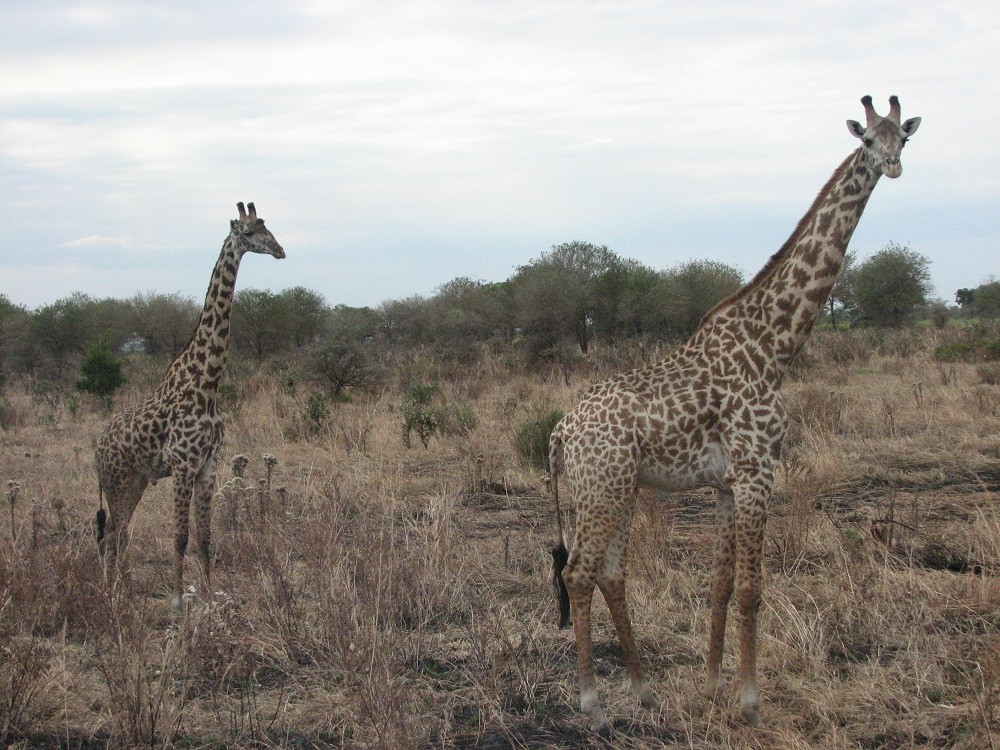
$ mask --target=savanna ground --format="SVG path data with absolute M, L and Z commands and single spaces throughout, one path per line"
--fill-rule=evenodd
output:
M 149 489 L 137 512 L 130 551 L 131 584 L 109 591 L 100 574 L 92 524 L 97 502 L 91 450 L 107 416 L 16 383 L 8 385 L 0 444 L 0 481 L 20 485 L 0 527 L 0 738 L 13 747 L 207 747 L 538 748 L 542 747 L 993 748 L 1000 742 L 1000 619 L 1000 385 L 988 365 L 937 363 L 930 355 L 945 332 L 817 334 L 785 385 L 791 425 L 777 481 L 766 543 L 766 585 L 761 617 L 762 728 L 741 725 L 731 684 L 713 701 L 702 697 L 714 512 L 712 494 L 641 495 L 631 541 L 630 602 L 641 651 L 663 709 L 650 714 L 634 705 L 604 601 L 594 597 L 599 684 L 614 726 L 610 735 L 592 735 L 578 709 L 572 632 L 556 630 L 549 555 L 555 520 L 540 472 L 521 462 L 513 438 L 524 423 L 573 404 L 588 382 L 640 361 L 640 352 L 598 352 L 568 380 L 558 371 L 535 373 L 485 357 L 470 367 L 450 369 L 411 359 L 380 393 L 329 406 L 325 417 L 305 386 L 291 389 L 271 371 L 232 372 L 236 386 L 227 399 L 227 434 L 214 509 L 215 576 L 210 597 L 191 595 L 180 618 L 171 614 L 172 486 L 168 479 Z M 440 426 L 428 445 L 403 446 L 401 405 L 408 378 L 439 381 Z M 135 361 L 122 405 L 152 385 L 163 369 Z M 733 616 L 723 669 L 731 681 L 736 669 Z M 233 478 L 232 458 L 249 457 L 243 478 Z M 198 582 L 196 564 L 189 554 L 187 580 Z

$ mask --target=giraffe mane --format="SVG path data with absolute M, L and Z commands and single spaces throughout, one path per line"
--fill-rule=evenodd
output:
M 859 147 L 849 155 L 834 172 L 816 197 L 807 213 L 801 218 L 790 236 L 777 252 L 773 254 L 752 280 L 711 308 L 703 317 L 697 330 L 701 330 L 718 311 L 735 303 L 765 283 L 771 277 L 782 262 L 790 255 L 798 240 L 835 183 L 840 180 L 861 149 Z

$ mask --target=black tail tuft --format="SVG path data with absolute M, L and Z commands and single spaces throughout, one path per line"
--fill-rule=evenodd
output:
M 96 538 L 98 542 L 101 542 L 104 536 L 106 524 L 106 510 L 102 507 L 97 511 L 96 518 Z
M 561 542 L 551 550 L 553 561 L 553 584 L 556 590 L 559 606 L 559 620 L 558 627 L 561 629 L 566 627 L 570 619 L 570 604 L 568 592 L 562 576 L 562 571 L 566 567 L 569 555 L 565 545 Z

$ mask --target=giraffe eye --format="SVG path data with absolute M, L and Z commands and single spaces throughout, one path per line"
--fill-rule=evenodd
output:
M 870 138 L 864 138 L 863 140 L 864 144 L 867 148 L 871 148 L 874 144 L 874 140 Z

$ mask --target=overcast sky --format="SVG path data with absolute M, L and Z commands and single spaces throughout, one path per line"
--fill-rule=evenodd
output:
M 691 259 L 713 259 L 740 267 L 749 278 L 783 242 L 836 166 L 857 145 L 844 120 L 864 118 L 859 98 L 870 93 L 883 114 L 890 94 L 899 94 L 904 118 L 922 116 L 922 126 L 903 154 L 903 177 L 881 180 L 850 245 L 864 258 L 892 241 L 928 256 L 937 295 L 953 303 L 955 290 L 1000 274 L 1000 3 L 854 0 L 822 2 L 464 1 L 425 0 L 342 2 L 52 2 L 2 0 L 0 15 L 0 293 L 32 309 L 79 290 L 95 297 L 124 297 L 150 290 L 202 298 L 237 201 L 252 201 L 288 254 L 285 260 L 251 256 L 241 266 L 238 288 L 314 288 L 331 304 L 368 305 L 433 290 L 454 277 L 500 281 L 556 243 L 585 240 L 660 269 Z

